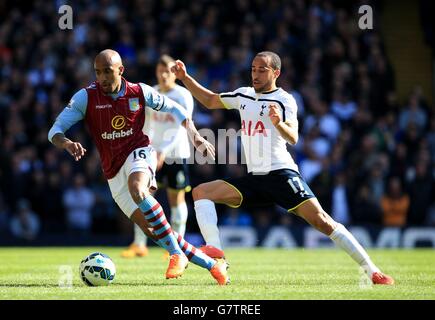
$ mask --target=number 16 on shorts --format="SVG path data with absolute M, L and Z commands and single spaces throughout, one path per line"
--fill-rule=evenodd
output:
M 134 168 L 139 167 L 149 168 L 152 169 L 153 173 L 155 173 L 157 162 L 157 154 L 154 148 L 150 146 L 148 147 L 144 147 L 135 149 L 129 156 L 130 163 L 127 165 L 129 165 L 129 170 L 126 172 L 132 172 L 130 169 Z M 132 170 L 135 171 L 137 170 Z
M 143 160 L 147 159 L 146 150 L 144 149 L 137 149 L 133 151 L 133 154 L 134 160 L 137 160 L 138 158 L 145 159 Z

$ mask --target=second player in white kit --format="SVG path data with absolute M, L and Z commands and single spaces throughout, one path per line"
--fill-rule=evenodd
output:
M 144 131 L 148 136 L 154 149 L 157 151 L 157 171 L 156 175 L 157 183 L 159 188 L 166 188 L 167 192 L 168 200 L 171 210 L 170 218 L 172 229 L 182 236 L 185 234 L 188 210 L 185 200 L 185 192 L 189 192 L 191 188 L 189 182 L 188 168 L 186 161 L 190 156 L 190 144 L 185 127 L 178 126 L 175 118 L 169 113 L 159 112 L 149 109 L 146 113 Z M 159 60 L 156 67 L 156 77 L 158 81 L 158 85 L 154 86 L 155 90 L 173 100 L 186 109 L 187 114 L 191 117 L 193 112 L 194 102 L 191 93 L 183 87 L 176 84 L 174 74 L 170 72 L 170 67 L 175 63 L 174 59 L 164 54 Z M 139 256 L 145 256 L 148 254 L 147 245 L 147 238 L 140 228 L 134 225 L 134 240 L 130 247 L 122 252 L 122 256 L 129 258 Z

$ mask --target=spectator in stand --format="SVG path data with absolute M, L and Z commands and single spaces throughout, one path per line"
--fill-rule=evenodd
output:
M 407 151 L 407 162 L 411 164 L 415 164 L 415 158 L 418 153 L 419 143 L 421 140 L 421 133 L 419 133 L 417 125 L 415 123 L 411 122 L 406 129 L 406 131 L 401 133 L 400 141 L 404 143 L 406 147 Z
M 410 164 L 407 160 L 407 151 L 406 146 L 402 143 L 398 143 L 395 148 L 394 153 L 390 155 L 391 159 L 390 161 L 391 165 L 390 170 L 391 175 L 404 177 Z
M 91 211 L 95 201 L 95 195 L 86 185 L 84 176 L 81 174 L 77 174 L 74 178 L 72 188 L 66 190 L 63 197 L 63 202 L 66 210 L 67 224 L 68 228 L 71 232 L 85 235 L 91 231 L 92 223 L 92 218 Z
M 38 216 L 31 210 L 30 203 L 27 199 L 20 199 L 17 204 L 17 210 L 13 217 L 11 218 L 10 223 L 10 228 L 11 232 L 15 237 L 29 241 L 34 240 L 38 236 L 40 229 L 40 220 Z
M 341 127 L 339 122 L 336 117 L 328 112 L 328 108 L 325 102 L 314 100 L 314 103 L 312 103 L 312 107 L 314 111 L 314 115 L 308 115 L 304 122 L 304 134 L 307 135 L 314 126 L 318 126 L 321 134 L 325 136 L 331 140 L 331 141 L 335 141 L 341 131 Z
M 381 209 L 379 203 L 376 202 L 371 195 L 370 188 L 367 184 L 363 184 L 358 188 L 353 204 L 353 209 L 351 212 L 352 220 L 353 224 L 360 225 L 369 225 L 373 226 L 380 225 L 382 221 L 382 214 Z
M 407 219 L 408 212 L 410 204 L 410 199 L 408 195 L 404 193 L 401 180 L 397 177 L 391 177 L 388 182 L 388 186 L 386 194 L 381 198 L 381 205 L 383 213 L 383 225 L 389 227 L 404 227 L 406 223 Z
M 351 121 L 357 110 L 357 106 L 355 102 L 349 99 L 348 93 L 336 92 L 334 99 L 331 104 L 331 108 L 332 112 L 342 123 L 346 123 Z
M 410 203 L 413 203 L 410 207 L 408 219 L 407 221 L 409 225 L 423 225 L 427 219 L 429 208 L 433 202 L 434 188 L 434 178 L 429 170 L 428 163 L 421 161 L 416 164 L 414 171 L 408 182 L 408 190 L 410 197 Z
M 423 132 L 426 127 L 428 120 L 425 110 L 420 106 L 418 97 L 415 93 L 409 98 L 409 102 L 408 106 L 403 109 L 400 113 L 399 120 L 399 126 L 402 131 L 406 130 L 410 124 L 414 124 L 416 126 L 419 133 Z

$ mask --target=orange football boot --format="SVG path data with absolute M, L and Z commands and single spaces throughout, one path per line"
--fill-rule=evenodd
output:
M 216 259 L 216 263 L 210 270 L 210 272 L 213 277 L 218 283 L 220 285 L 226 285 L 230 283 L 230 279 L 227 271 L 229 267 L 228 263 L 223 259 Z
M 175 278 L 177 278 L 181 276 L 186 268 L 187 268 L 189 260 L 188 259 L 183 253 L 183 255 L 179 254 L 174 254 L 170 256 L 170 259 L 168 268 L 166 272 L 166 279 Z

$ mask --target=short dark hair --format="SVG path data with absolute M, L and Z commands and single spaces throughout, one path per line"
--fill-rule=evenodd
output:
M 175 59 L 170 56 L 166 54 L 162 55 L 159 59 L 157 64 L 161 64 L 165 66 L 169 66 L 168 65 L 175 62 Z
M 275 53 L 270 51 L 263 51 L 258 53 L 257 52 L 256 56 L 262 56 L 269 57 L 270 59 L 270 63 L 271 67 L 275 70 L 280 70 L 281 68 L 281 60 L 279 56 Z

